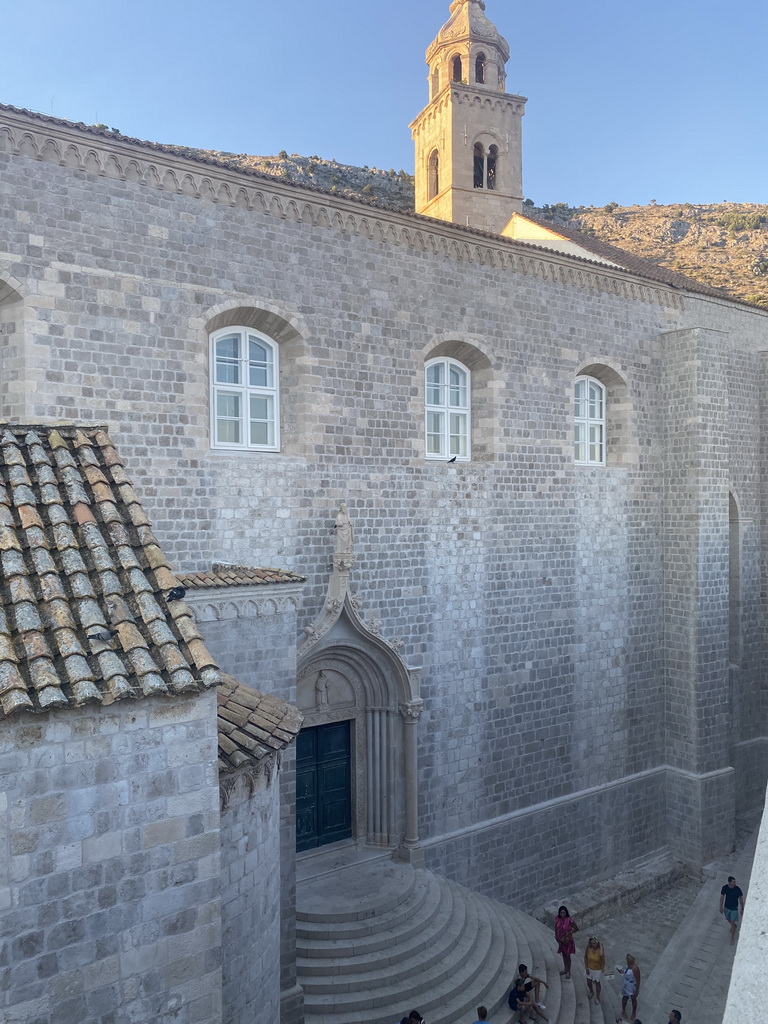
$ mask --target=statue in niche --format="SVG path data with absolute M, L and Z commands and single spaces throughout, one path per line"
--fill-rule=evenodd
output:
M 320 670 L 315 685 L 315 690 L 316 706 L 319 708 L 327 708 L 329 705 L 329 684 L 324 670 Z
M 335 522 L 335 554 L 339 556 L 352 554 L 353 537 L 352 524 L 348 514 L 346 502 L 341 501 Z

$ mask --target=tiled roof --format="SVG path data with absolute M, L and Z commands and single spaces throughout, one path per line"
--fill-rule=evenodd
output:
M 747 305 L 752 305 L 725 292 L 628 252 L 591 235 L 585 234 L 562 224 L 531 215 L 526 212 L 521 216 L 578 245 L 597 256 L 614 262 L 636 275 L 665 284 L 673 288 L 710 296 Z M 523 244 L 530 244 L 540 248 L 546 248 L 543 242 L 534 240 Z
M 214 564 L 210 572 L 199 572 L 179 574 L 178 578 L 181 585 L 190 590 L 226 587 L 294 583 L 305 583 L 307 578 L 285 570 L 220 564 Z
M 169 592 L 179 584 L 167 563 L 113 443 L 104 427 L 71 425 L 37 426 L 0 423 L 0 707 L 6 716 L 18 710 L 44 711 L 95 702 L 106 705 L 123 698 L 196 692 L 219 685 L 222 676 L 206 648 L 184 600 L 169 600 Z
M 90 135 L 183 159 L 199 164 L 217 167 L 292 189 L 321 194 L 329 199 L 339 198 L 326 190 L 304 182 L 287 182 L 244 165 L 233 154 L 217 154 L 188 147 L 150 142 L 123 135 L 111 129 L 78 123 L 22 108 L 0 103 L 0 111 L 18 114 L 49 124 L 77 130 Z M 711 296 L 755 309 L 754 304 L 650 262 L 593 237 L 547 221 L 537 221 L 599 256 L 620 264 L 619 270 L 623 269 L 636 276 L 680 290 Z M 453 228 L 467 234 L 503 242 L 512 247 L 521 246 L 551 255 L 552 249 L 529 241 L 515 240 L 473 227 L 451 223 Z M 411 211 L 389 210 L 385 204 L 358 197 L 345 196 L 344 201 L 408 217 L 417 221 L 438 226 L 447 223 Z M 598 262 L 570 254 L 570 258 L 592 266 Z M 530 220 L 538 220 L 526 213 Z
M 273 696 L 264 694 L 240 683 L 228 675 L 223 675 L 223 681 L 217 690 L 219 742 L 219 759 L 218 764 L 220 771 L 229 772 L 261 761 L 265 758 L 280 751 L 292 742 L 299 733 L 303 718 L 298 709 Z

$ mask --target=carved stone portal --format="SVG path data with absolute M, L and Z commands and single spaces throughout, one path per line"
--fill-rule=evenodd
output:
M 344 502 L 336 515 L 333 567 L 323 608 L 313 623 L 304 629 L 305 636 L 298 650 L 297 702 L 307 728 L 346 720 L 351 722 L 353 837 L 367 845 L 399 847 L 402 854 L 412 860 L 418 845 L 417 790 L 417 727 L 421 708 L 418 674 L 409 670 L 400 656 L 401 640 L 387 641 L 382 635 L 383 626 L 377 618 L 368 623 L 361 618 L 358 601 L 350 594 L 349 577 L 354 564 L 353 527 Z

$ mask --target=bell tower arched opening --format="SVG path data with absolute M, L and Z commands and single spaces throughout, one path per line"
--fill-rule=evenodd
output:
M 501 234 L 515 213 L 523 213 L 522 170 L 522 119 L 527 101 L 524 97 L 505 93 L 505 68 L 510 56 L 510 46 L 488 17 L 484 0 L 452 0 L 449 18 L 427 51 L 430 102 L 411 125 L 416 151 L 416 212 L 447 221 Z M 440 188 L 435 191 L 430 156 L 436 149 L 441 153 Z M 442 89 L 438 89 L 437 68 Z

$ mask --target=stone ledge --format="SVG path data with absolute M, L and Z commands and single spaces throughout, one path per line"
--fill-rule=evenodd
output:
M 566 905 L 582 931 L 598 921 L 632 905 L 648 893 L 669 887 L 683 879 L 691 877 L 691 871 L 683 862 L 672 859 L 668 854 L 662 853 L 643 858 L 609 880 L 601 881 L 569 894 L 565 898 L 547 903 L 533 912 L 532 917 L 553 928 L 559 905 Z

